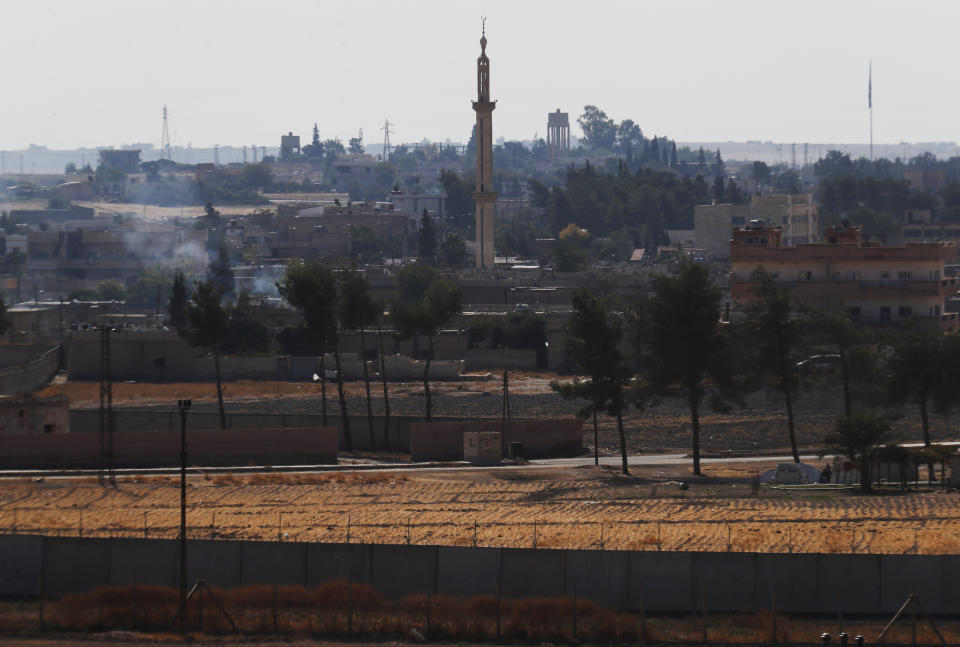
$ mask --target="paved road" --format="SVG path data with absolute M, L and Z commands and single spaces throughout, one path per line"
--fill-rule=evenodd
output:
M 679 465 L 692 463 L 692 458 L 687 454 L 642 454 L 628 456 L 628 465 L 637 467 Z M 745 463 L 764 462 L 792 462 L 792 455 L 752 455 L 733 457 L 701 457 L 702 465 L 717 464 Z M 549 467 L 574 467 L 590 465 L 594 465 L 594 459 L 592 455 L 570 458 L 531 460 L 529 465 Z M 600 465 L 621 466 L 621 457 L 617 455 L 606 455 L 599 458 Z M 819 459 L 818 455 L 800 455 L 801 460 L 805 462 Z
M 355 459 L 346 459 L 336 465 L 292 465 L 267 468 L 256 466 L 210 466 L 206 467 L 190 466 L 187 471 L 192 474 L 207 473 L 252 473 L 273 472 L 296 473 L 316 473 L 332 471 L 400 471 L 412 469 L 434 471 L 490 470 L 489 466 L 476 466 L 463 462 L 436 462 L 428 463 L 390 462 Z M 97 469 L 77 469 L 73 470 L 0 470 L 0 478 L 62 478 L 97 475 Z M 686 465 L 691 463 L 690 455 L 676 453 L 672 454 L 641 454 L 628 456 L 628 465 L 632 467 Z M 509 465 L 515 469 L 536 469 L 590 466 L 595 463 L 592 454 L 572 458 L 534 459 L 523 465 Z M 703 465 L 766 462 L 791 462 L 792 456 L 751 456 L 742 457 L 712 457 L 700 459 Z M 117 476 L 141 474 L 166 475 L 179 474 L 179 466 L 156 468 L 126 468 L 114 470 Z M 602 455 L 599 460 L 600 464 L 617 467 L 622 463 L 619 455 Z M 816 455 L 801 455 L 803 461 L 818 460 Z
M 438 462 L 426 463 L 390 462 L 361 459 L 343 459 L 338 465 L 294 465 L 266 468 L 257 466 L 203 467 L 189 467 L 188 472 L 192 474 L 207 473 L 252 473 L 273 472 L 296 473 L 317 473 L 331 471 L 398 471 L 413 469 L 443 471 L 487 470 L 492 468 L 472 465 L 464 462 Z M 628 466 L 638 467 L 688 465 L 693 461 L 688 454 L 673 453 L 669 454 L 637 454 L 628 456 Z M 48 478 L 86 476 L 97 475 L 97 469 L 79 469 L 75 470 L 0 470 L 0 478 Z M 708 465 L 793 462 L 792 455 L 750 455 L 723 457 L 701 457 L 701 464 Z M 593 454 L 569 458 L 535 459 L 524 465 L 509 465 L 513 468 L 534 469 L 589 466 L 594 464 Z M 166 475 L 179 473 L 179 466 L 157 468 L 128 468 L 115 470 L 117 476 L 143 474 Z M 620 467 L 622 458 L 616 454 L 599 456 L 600 465 Z M 813 454 L 803 454 L 799 457 L 804 462 L 821 461 L 820 456 Z M 922 447 L 924 443 L 904 443 L 904 447 Z M 960 445 L 960 441 L 951 441 L 938 444 L 951 445 Z M 833 456 L 828 455 L 823 458 L 832 460 Z

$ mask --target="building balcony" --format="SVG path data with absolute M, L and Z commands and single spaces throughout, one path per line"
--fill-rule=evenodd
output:
M 797 298 L 854 298 L 894 296 L 933 297 L 945 298 L 957 294 L 957 279 L 952 277 L 936 280 L 890 280 L 882 281 L 846 280 L 777 280 L 776 284 L 788 290 Z M 731 278 L 730 285 L 731 296 L 738 299 L 749 299 L 753 297 L 753 290 L 759 283 L 751 278 L 747 280 Z
M 951 332 L 960 329 L 960 313 L 945 313 L 938 315 L 915 315 L 907 317 L 898 316 L 891 318 L 858 316 L 850 318 L 853 321 L 871 326 L 903 328 L 915 328 L 919 330 L 939 330 L 943 332 Z

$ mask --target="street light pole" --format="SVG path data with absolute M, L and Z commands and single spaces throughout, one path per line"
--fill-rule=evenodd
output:
M 185 599 L 187 592 L 186 576 L 187 572 L 187 548 L 186 503 L 186 475 L 187 453 L 186 426 L 187 415 L 192 401 L 180 399 L 177 403 L 179 410 L 181 422 L 181 449 L 180 453 L 181 465 L 180 481 L 181 489 L 180 514 L 180 584 L 179 629 L 183 634 L 184 628 Z

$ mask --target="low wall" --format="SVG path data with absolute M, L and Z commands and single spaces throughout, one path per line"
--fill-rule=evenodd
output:
M 512 442 L 523 442 L 523 457 L 532 458 L 567 456 L 576 456 L 583 452 L 583 422 L 578 419 L 528 420 L 513 420 L 505 425 L 502 420 L 492 418 L 486 421 L 413 423 L 410 430 L 410 447 L 411 459 L 415 461 L 444 460 L 463 460 L 463 434 L 468 432 L 503 431 L 503 440 L 505 444 Z
M 44 388 L 59 371 L 60 349 L 59 345 L 47 351 L 34 360 L 0 369 L 0 395 L 19 395 L 31 393 Z
M 573 456 L 582 453 L 582 421 L 575 419 L 553 420 L 512 420 L 510 430 L 513 435 L 505 439 L 523 442 L 529 456 Z M 424 420 L 419 416 L 390 416 L 388 434 L 384 434 L 385 418 L 374 415 L 372 435 L 366 415 L 349 416 L 353 448 L 357 450 L 386 450 L 406 453 L 411 452 L 411 428 Z M 179 431 L 179 415 L 176 411 L 114 408 L 115 429 L 119 432 Z M 234 413 L 227 412 L 227 429 L 260 429 L 298 427 L 323 427 L 322 415 L 314 414 L 272 414 Z M 99 429 L 99 412 L 95 409 L 75 409 L 70 411 L 70 428 L 72 433 L 96 433 Z M 499 417 L 468 422 L 458 419 L 435 417 L 433 424 L 460 424 L 463 431 L 501 430 L 502 422 Z M 188 429 L 219 429 L 219 419 L 216 411 L 190 412 L 188 420 Z M 338 428 L 340 448 L 346 447 L 337 402 L 330 400 L 327 426 Z M 462 431 L 458 431 L 446 442 L 451 446 L 456 443 L 459 449 L 452 453 L 439 452 L 444 456 L 453 456 L 449 460 L 462 460 Z M 421 443 L 417 456 L 426 456 L 421 460 L 448 460 L 429 450 Z
M 489 350 L 468 350 L 464 352 L 465 371 L 487 370 L 533 370 L 537 368 L 537 351 L 528 349 L 493 349 Z
M 406 453 L 409 449 L 409 429 L 412 422 L 421 421 L 423 417 L 390 416 L 388 434 L 384 433 L 385 417 L 375 415 L 373 422 L 372 444 L 368 418 L 364 415 L 349 416 L 354 449 L 360 450 L 388 450 Z M 115 430 L 138 433 L 145 431 L 179 431 L 179 414 L 174 410 L 118 409 L 114 408 Z M 278 414 L 231 413 L 227 412 L 227 429 L 252 429 L 316 427 L 324 427 L 322 414 Z M 70 412 L 71 432 L 96 433 L 99 429 L 99 412 L 95 409 L 75 409 Z M 193 412 L 189 414 L 188 429 L 219 429 L 219 417 L 215 411 Z M 339 447 L 345 447 L 345 440 L 335 396 L 328 403 L 330 411 L 326 425 L 338 429 Z
M 333 579 L 349 579 L 358 584 L 370 584 L 389 597 L 423 593 L 464 596 L 501 594 L 507 598 L 576 595 L 608 608 L 667 613 L 758 612 L 776 608 L 777 613 L 814 614 L 893 614 L 911 593 L 917 594 L 928 612 L 955 615 L 960 606 L 960 557 L 920 555 L 847 555 L 512 549 L 469 547 L 188 540 L 187 580 L 206 579 L 211 586 L 227 588 L 260 584 L 315 586 Z M 176 586 L 179 580 L 178 541 L 161 539 L 94 539 L 0 535 L 0 596 L 56 596 L 85 591 L 97 586 L 134 584 Z
M 47 344 L 20 344 L 14 343 L 10 338 L 0 338 L 0 369 L 13 367 L 31 362 L 51 350 L 51 346 Z
M 316 464 L 337 462 L 337 437 L 335 428 L 288 428 L 280 429 L 187 430 L 189 463 L 193 465 L 247 465 Z M 70 433 L 66 434 L 8 434 L 3 439 L 3 451 L 0 455 L 0 465 L 4 468 L 69 468 L 94 467 L 100 464 L 99 433 Z M 146 467 L 178 465 L 180 461 L 180 433 L 171 431 L 119 432 L 113 434 L 114 461 L 117 467 Z

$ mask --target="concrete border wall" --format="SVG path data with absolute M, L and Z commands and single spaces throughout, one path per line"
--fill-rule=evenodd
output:
M 258 584 L 315 586 L 337 578 L 372 585 L 389 598 L 426 593 L 468 597 L 501 593 L 505 598 L 572 596 L 589 599 L 607 608 L 676 613 L 721 612 L 756 612 L 770 609 L 775 599 L 776 612 L 803 614 L 889 614 L 895 612 L 910 593 L 917 593 L 928 611 L 942 615 L 960 612 L 960 556 L 720 553 L 631 551 L 551 550 L 439 546 L 190 540 L 188 544 L 188 581 L 203 577 L 213 586 L 228 588 Z M 148 584 L 176 587 L 179 580 L 179 548 L 176 539 L 109 539 L 0 535 L 0 596 L 59 596 L 105 585 Z
M 190 463 L 202 465 L 244 465 L 250 463 L 267 465 L 337 463 L 337 430 L 329 427 L 312 429 L 297 428 L 214 430 L 187 430 Z M 3 441 L 4 450 L 0 455 L 0 468 L 73 468 L 98 466 L 100 462 L 99 433 L 68 433 L 64 434 L 6 434 Z M 169 431 L 148 432 L 115 432 L 113 445 L 115 464 L 121 467 L 148 467 L 179 464 L 180 433 Z

